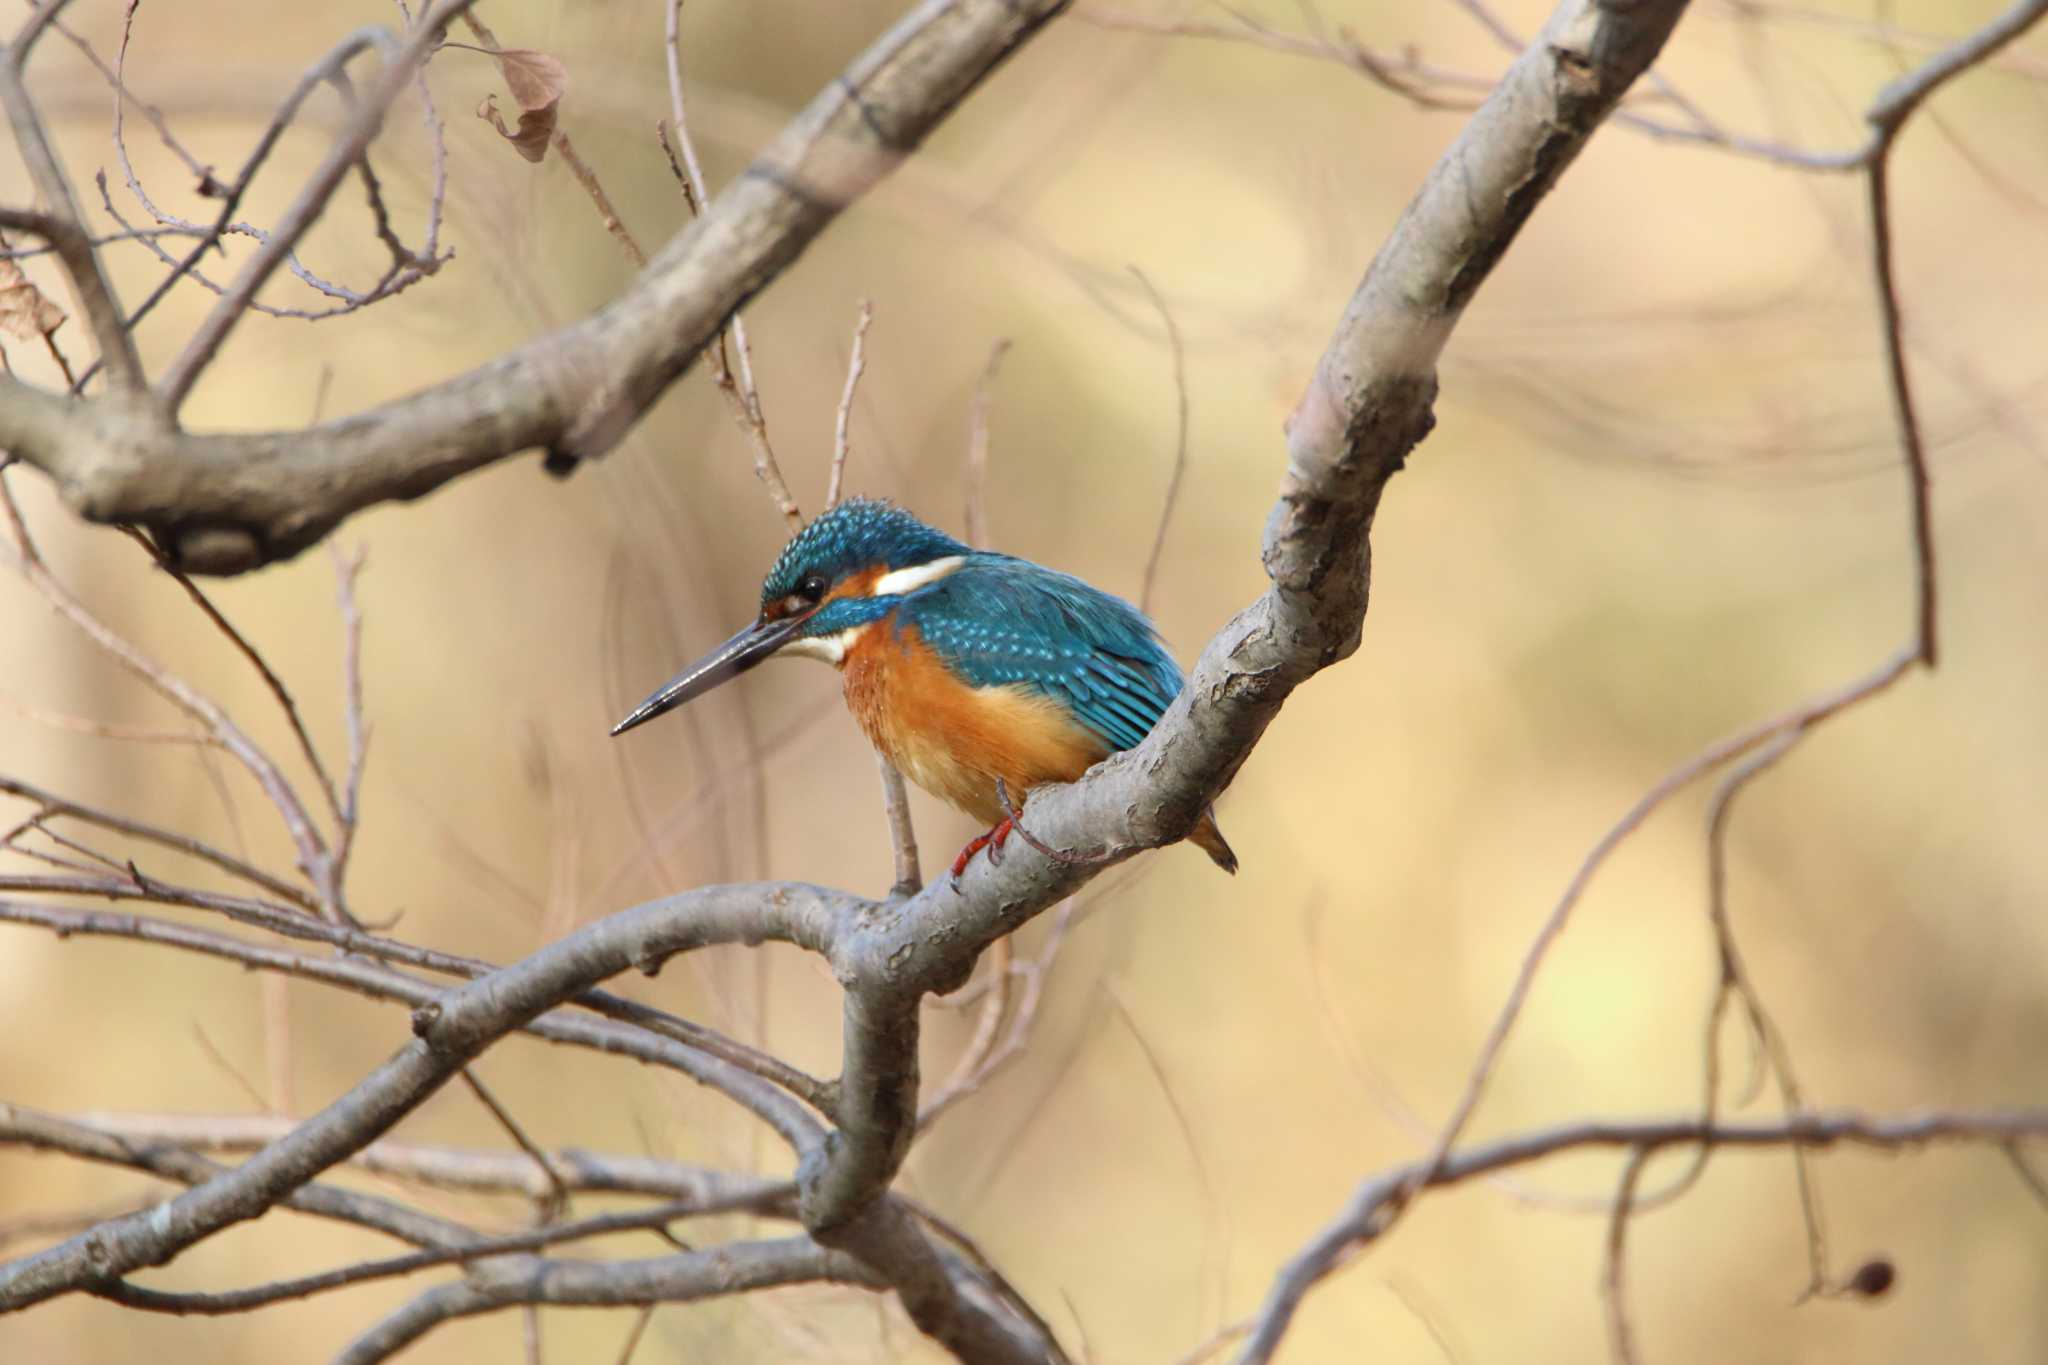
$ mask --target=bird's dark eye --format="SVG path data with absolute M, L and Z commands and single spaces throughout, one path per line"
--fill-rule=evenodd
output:
M 804 575 L 798 586 L 797 594 L 807 602 L 815 603 L 821 600 L 825 594 L 829 585 L 823 574 L 815 572 Z

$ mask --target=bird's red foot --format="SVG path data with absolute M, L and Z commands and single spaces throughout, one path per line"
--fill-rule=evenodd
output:
M 991 865 L 1000 865 L 1003 847 L 1014 827 L 1014 820 L 1007 817 L 985 834 L 976 837 L 967 844 L 953 862 L 950 876 L 956 881 L 962 875 L 975 854 L 987 848 Z

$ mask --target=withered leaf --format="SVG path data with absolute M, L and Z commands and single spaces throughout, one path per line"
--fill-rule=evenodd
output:
M 568 79 L 565 67 L 554 57 L 535 49 L 514 48 L 498 50 L 495 54 L 510 92 L 523 111 L 552 110 L 567 91 Z
M 15 260 L 0 258 L 0 330 L 23 339 L 37 338 L 53 330 L 68 316 L 64 310 L 49 299 L 28 279 Z
M 556 108 L 551 104 L 541 108 L 527 110 L 521 114 L 516 131 L 508 127 L 496 109 L 494 96 L 487 95 L 476 111 L 478 116 L 486 120 L 529 162 L 538 163 L 542 161 L 554 134 L 556 119 Z

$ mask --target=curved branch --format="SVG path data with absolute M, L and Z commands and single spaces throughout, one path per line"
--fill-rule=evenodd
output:
M 1631 1149 L 1648 1157 L 1663 1148 L 1691 1144 L 1738 1147 L 1824 1147 L 1847 1142 L 1894 1150 L 1948 1139 L 2010 1143 L 2020 1138 L 2048 1136 L 2048 1109 L 2010 1111 L 1942 1111 L 1877 1118 L 1853 1112 L 1794 1112 L 1773 1123 L 1721 1124 L 1697 1116 L 1630 1122 L 1588 1122 L 1532 1131 L 1459 1152 L 1440 1160 L 1431 1157 L 1379 1172 L 1361 1183 L 1346 1206 L 1276 1277 L 1239 1359 L 1241 1365 L 1257 1365 L 1271 1359 L 1304 1295 L 1355 1247 L 1376 1238 L 1389 1224 L 1388 1213 L 1402 1206 L 1411 1187 L 1448 1185 L 1573 1149 L 1600 1147 Z
M 834 947 L 832 962 L 848 990 L 843 1101 L 863 1106 L 800 1171 L 801 1209 L 812 1232 L 827 1242 L 888 1186 L 916 1114 L 900 1097 L 916 1090 L 917 997 L 962 986 L 981 951 L 1125 857 L 1178 840 L 1229 782 L 1295 687 L 1355 651 L 1366 610 L 1370 568 L 1368 536 L 1381 490 L 1432 426 L 1436 360 L 1464 309 L 1540 201 L 1636 77 L 1651 64 L 1684 9 L 1683 0 L 1650 0 L 1629 4 L 1566 0 L 1432 172 L 1367 271 L 1287 428 L 1289 464 L 1266 532 L 1263 561 L 1273 586 L 1212 638 L 1180 695 L 1141 746 L 1108 759 L 1074 785 L 1040 790 L 1028 803 L 1033 831 L 1053 848 L 1106 847 L 1106 856 L 1088 863 L 1059 861 L 1022 847 L 996 865 L 978 859 L 961 877 L 861 917 Z
M 728 1245 L 649 1260 L 580 1262 L 511 1257 L 475 1268 L 467 1278 L 420 1295 L 358 1337 L 336 1357 L 337 1365 L 365 1365 L 386 1359 L 444 1322 L 523 1304 L 620 1305 L 684 1302 L 790 1284 L 821 1281 L 882 1288 L 874 1274 L 853 1257 L 824 1249 L 805 1236 Z
M 194 572 L 237 573 L 298 553 L 365 506 L 423 496 L 451 479 L 526 450 L 544 447 L 555 470 L 611 449 L 745 301 L 790 264 L 845 208 L 908 156 L 981 80 L 1063 8 L 1067 0 L 924 0 L 811 103 L 706 212 L 669 242 L 625 295 L 580 323 L 543 336 L 468 374 L 374 410 L 302 431 L 199 434 L 170 430 L 106 399 L 76 403 L 0 374 L 0 446 L 52 477 L 68 504 L 92 521 L 143 523 L 180 567 Z

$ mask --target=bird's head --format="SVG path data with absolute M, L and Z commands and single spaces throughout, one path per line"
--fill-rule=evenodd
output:
M 970 553 L 969 548 L 888 502 L 859 498 L 840 503 L 804 528 L 788 543 L 764 579 L 758 619 L 657 690 L 611 731 L 616 736 L 704 693 L 778 653 L 838 662 L 857 633 L 887 615 L 903 596 L 950 573 Z

